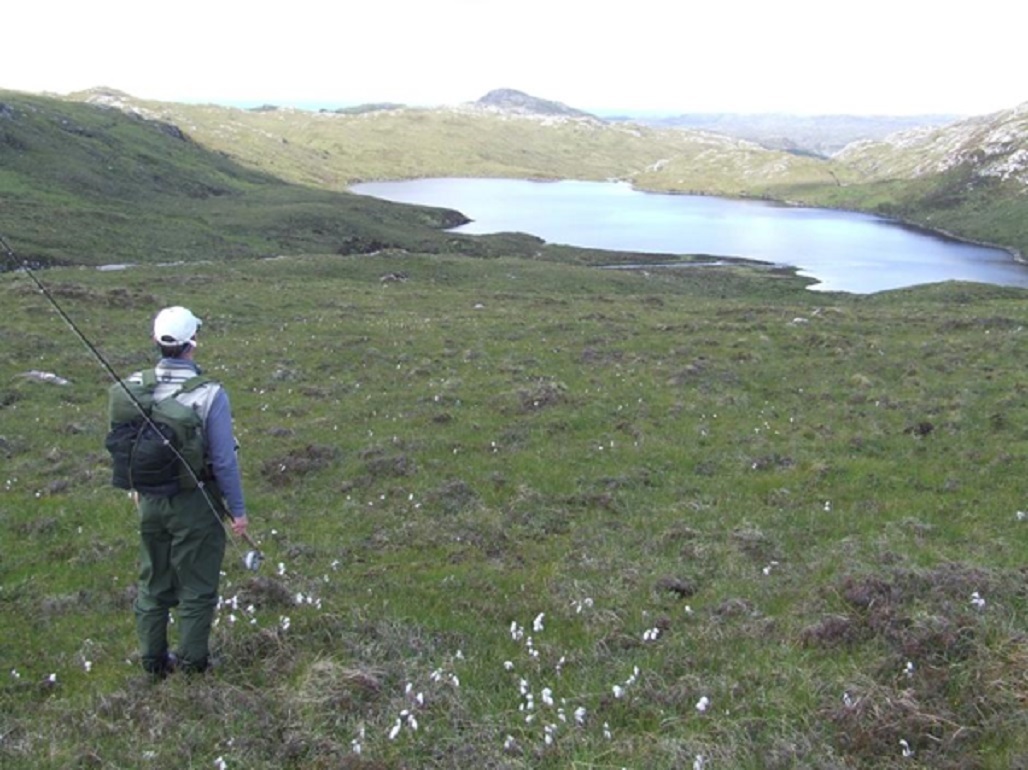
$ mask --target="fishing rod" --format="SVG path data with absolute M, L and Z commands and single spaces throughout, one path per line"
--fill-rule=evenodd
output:
M 78 327 L 49 290 L 29 266 L 27 261 L 20 259 L 1 234 L 0 245 L 7 257 L 15 263 L 21 262 L 20 268 L 26 273 L 65 323 L 85 346 L 129 399 L 149 429 L 162 436 L 163 434 L 148 412 L 128 386 L 94 345 Z M 206 487 L 205 482 L 201 480 L 190 464 L 166 436 L 163 443 L 186 469 L 191 479 L 200 490 L 212 513 L 222 526 L 227 524 L 226 516 L 215 502 Z M 244 566 L 251 571 L 257 571 L 264 558 L 258 546 L 248 533 L 242 532 L 241 537 L 252 550 L 245 554 L 243 560 Z

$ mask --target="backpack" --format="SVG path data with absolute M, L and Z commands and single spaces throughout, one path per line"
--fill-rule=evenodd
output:
M 143 494 L 170 497 L 183 490 L 197 488 L 197 481 L 205 476 L 205 446 L 202 418 L 194 409 L 175 400 L 180 393 L 193 391 L 212 381 L 207 377 L 199 375 L 186 381 L 171 395 L 159 401 L 154 401 L 154 392 L 157 384 L 155 372 L 151 369 L 142 372 L 142 382 L 115 383 L 108 390 L 110 427 L 104 443 L 113 461 L 112 485 L 117 488 L 136 491 Z M 140 414 L 140 407 L 150 416 L 148 421 Z M 182 459 L 189 467 L 183 466 Z

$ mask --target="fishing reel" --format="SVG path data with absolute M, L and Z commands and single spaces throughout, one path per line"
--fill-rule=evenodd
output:
M 246 569 L 252 572 L 257 572 L 264 560 L 264 554 L 259 550 L 255 548 L 246 553 L 243 558 L 243 563 Z

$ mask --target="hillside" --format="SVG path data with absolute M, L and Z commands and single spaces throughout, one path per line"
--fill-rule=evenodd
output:
M 770 186 L 754 181 L 749 191 L 777 199 L 818 206 L 863 210 L 975 241 L 999 245 L 1020 253 L 1028 253 L 1028 106 L 1023 106 L 934 128 L 924 128 L 892 134 L 884 140 L 856 142 L 816 167 L 831 181 Z M 681 158 L 635 178 L 635 183 L 647 189 L 671 192 L 689 192 L 689 176 L 696 174 L 696 160 Z M 725 156 L 710 160 L 713 168 L 730 166 L 736 159 Z
M 1028 101 L 1015 108 L 958 122 L 941 128 L 924 127 L 909 131 L 898 132 L 880 141 L 863 141 L 852 144 L 838 155 L 838 161 L 858 170 L 868 181 L 888 181 L 900 179 L 925 179 L 963 168 L 971 177 L 984 181 L 1012 182 L 1028 188 Z
M 416 207 L 405 207 L 284 181 L 265 170 L 246 166 L 224 153 L 203 146 L 174 124 L 107 107 L 0 92 L 0 230 L 26 258 L 42 261 L 89 263 L 160 261 L 205 258 L 231 258 L 307 252 L 357 253 L 392 247 L 438 251 L 445 240 L 439 230 L 463 222 L 459 213 Z
M 683 183 L 688 189 L 730 195 L 746 194 L 753 188 L 832 181 L 819 163 L 780 152 L 766 150 L 749 142 L 708 133 L 657 129 L 636 125 L 609 124 L 578 111 L 553 107 L 554 103 L 502 94 L 489 100 L 509 106 L 472 104 L 430 109 L 405 107 L 357 113 L 318 112 L 290 109 L 243 110 L 212 105 L 191 105 L 146 101 L 106 89 L 96 89 L 69 97 L 108 106 L 178 126 L 203 146 L 229 155 L 245 165 L 297 183 L 340 190 L 357 181 L 442 176 L 472 176 L 633 180 L 676 158 L 703 159 L 682 173 Z
M 824 190 L 808 199 L 827 205 L 857 206 L 922 225 L 951 232 L 966 238 L 1008 246 L 1028 255 L 1028 102 L 1017 107 L 963 121 L 941 128 L 902 132 L 880 142 L 863 142 L 852 145 L 837 156 L 837 160 L 865 181 L 851 189 Z
M 819 115 L 708 113 L 696 113 L 667 116 L 624 116 L 620 119 L 658 127 L 708 131 L 754 142 L 767 148 L 823 157 L 831 157 L 850 144 L 859 141 L 880 141 L 900 131 L 944 126 L 959 120 L 960 116 L 952 115 L 878 116 L 844 115 Z
M 514 89 L 496 89 L 489 92 L 470 105 L 484 110 L 542 116 L 559 116 L 597 119 L 595 116 L 559 102 L 538 98 Z

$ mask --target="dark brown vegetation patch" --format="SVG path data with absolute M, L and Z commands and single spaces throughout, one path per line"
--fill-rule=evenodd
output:
M 956 563 L 946 563 L 930 569 L 897 569 L 881 574 L 850 575 L 841 579 L 833 589 L 847 611 L 831 613 L 800 632 L 803 645 L 825 649 L 865 647 L 869 653 L 882 652 L 863 674 L 867 683 L 849 688 L 841 686 L 821 711 L 833 728 L 837 749 L 870 765 L 902 757 L 902 751 L 928 767 L 949 767 L 946 757 L 960 756 L 966 743 L 978 741 L 997 724 L 997 715 L 1025 707 L 1022 665 L 1028 655 L 1028 641 L 1020 634 L 1004 637 L 989 609 L 1023 603 L 1024 581 L 1021 572 L 996 572 Z
M 373 478 L 390 477 L 402 477 L 414 475 L 417 471 L 416 463 L 410 456 L 404 453 L 390 454 L 382 450 L 376 450 L 362 454 L 368 474 Z
M 104 306 L 122 309 L 133 308 L 142 308 L 149 309 L 159 305 L 159 300 L 152 294 L 137 288 L 116 287 L 104 290 L 73 283 L 55 283 L 48 286 L 49 293 L 59 300 L 71 300 L 84 302 L 92 306 Z M 37 294 L 36 288 L 28 283 L 14 290 L 24 294 Z
M 293 605 L 293 593 L 283 584 L 277 580 L 267 577 L 255 577 L 248 582 L 238 593 L 239 602 L 241 606 L 253 605 L 258 608 L 263 607 L 285 608 Z
M 695 582 L 685 579 L 667 576 L 661 578 L 656 581 L 655 588 L 659 591 L 663 591 L 673 593 L 682 598 L 686 598 L 692 596 L 696 593 L 697 589 Z
M 478 494 L 471 486 L 461 479 L 453 479 L 444 483 L 426 495 L 426 508 L 431 512 L 438 514 L 452 515 L 460 513 L 471 508 L 479 503 L 480 498 Z
M 541 379 L 518 391 L 518 398 L 521 410 L 525 412 L 536 411 L 563 403 L 567 400 L 567 387 L 561 382 Z
M 336 459 L 338 455 L 338 448 L 327 446 L 308 445 L 293 450 L 286 454 L 264 461 L 261 468 L 261 475 L 264 480 L 269 481 L 277 485 L 292 483 L 301 478 L 331 465 Z

